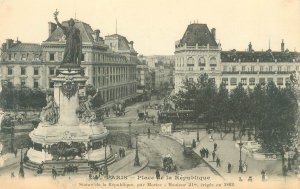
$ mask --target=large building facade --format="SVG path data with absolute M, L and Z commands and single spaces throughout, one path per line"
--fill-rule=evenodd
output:
M 265 84 L 270 81 L 272 81 L 278 86 L 285 87 L 286 84 L 290 82 L 290 74 L 295 71 L 300 71 L 300 53 L 295 52 L 291 52 L 285 48 L 284 40 L 280 45 L 282 50 L 278 52 L 273 52 L 270 48 L 266 51 L 254 51 L 251 43 L 249 43 L 247 51 L 238 51 L 234 50 L 230 51 L 221 51 L 221 45 L 216 43 L 216 29 L 212 28 L 210 31 L 206 24 L 194 24 L 189 25 L 181 40 L 177 41 L 175 44 L 175 71 L 174 75 L 175 79 L 175 92 L 178 92 L 181 88 L 184 80 L 193 81 L 197 81 L 200 75 L 206 73 L 216 84 L 218 87 L 223 82 L 229 90 L 233 89 L 240 83 L 246 87 L 252 88 L 257 84 Z
M 133 48 L 129 54 L 125 52 L 115 52 L 100 35 L 100 30 L 94 30 L 87 24 L 75 19 L 75 25 L 80 31 L 82 39 L 82 55 L 81 66 L 84 67 L 85 74 L 90 77 L 86 84 L 92 84 L 101 95 L 105 102 L 134 98 L 136 95 L 136 76 L 137 54 Z M 53 88 L 53 83 L 51 79 L 56 76 L 56 70 L 59 66 L 63 58 L 65 43 L 65 37 L 61 29 L 56 24 L 49 22 L 49 37 L 41 44 L 37 44 L 23 43 L 19 41 L 15 42 L 9 38 L 2 46 L 3 51 L 0 66 L 0 70 L 1 80 L 7 80 L 10 85 L 18 85 L 44 89 L 49 89 Z M 131 45 L 125 37 L 121 36 L 127 42 L 127 46 Z M 67 26 L 66 20 L 62 25 Z

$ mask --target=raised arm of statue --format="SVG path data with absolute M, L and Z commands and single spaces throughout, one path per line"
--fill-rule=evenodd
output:
M 66 27 L 63 26 L 58 20 L 57 15 L 60 13 L 56 10 L 53 15 L 54 15 L 54 18 L 58 26 L 65 32 L 66 31 Z

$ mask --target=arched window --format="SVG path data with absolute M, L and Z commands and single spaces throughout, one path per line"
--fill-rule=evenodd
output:
M 199 66 L 205 66 L 205 61 L 204 57 L 200 57 L 199 60 L 198 64 L 199 62 Z
M 194 59 L 191 57 L 190 56 L 187 60 L 187 66 L 194 66 Z
M 210 58 L 210 64 L 216 64 L 217 62 L 215 57 L 211 57 L 213 58 Z

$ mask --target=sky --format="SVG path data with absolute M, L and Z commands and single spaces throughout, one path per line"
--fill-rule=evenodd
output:
M 129 41 L 134 41 L 134 47 L 139 54 L 148 55 L 170 55 L 174 54 L 176 41 L 181 39 L 188 25 L 195 22 L 207 24 L 209 28 L 216 28 L 216 38 L 222 45 L 222 50 L 245 50 L 251 40 L 254 50 L 258 51 L 267 50 L 270 42 L 271 49 L 275 51 L 280 50 L 280 43 L 283 38 L 287 48 L 291 51 L 295 50 L 300 52 L 300 0 L 84 0 L 0 0 L 0 43 L 4 43 L 6 38 L 17 39 L 23 42 L 40 43 L 48 38 L 48 21 L 54 22 L 53 14 L 56 9 L 60 12 L 58 16 L 60 21 L 67 20 L 76 16 L 77 19 L 87 23 L 94 29 L 100 29 L 102 37 L 107 35 L 116 33 L 116 24 L 118 34 L 126 36 Z

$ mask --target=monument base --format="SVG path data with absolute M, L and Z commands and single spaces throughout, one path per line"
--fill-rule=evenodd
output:
M 40 123 L 38 127 L 32 131 L 29 135 L 31 139 L 33 144 L 31 148 L 27 151 L 27 156 L 30 161 L 40 165 L 43 162 L 51 161 L 57 159 L 56 157 L 53 157 L 49 151 L 52 145 L 62 142 L 69 144 L 73 142 L 80 143 L 84 144 L 87 150 L 81 157 L 75 156 L 73 160 L 84 160 L 97 162 L 105 160 L 105 153 L 104 141 L 109 133 L 102 123 L 98 123 L 92 126 L 86 123 L 82 123 L 78 126 L 72 126 L 52 125 L 45 123 Z M 112 154 L 108 146 L 106 152 L 107 157 Z M 69 157 L 65 160 L 69 160 L 73 157 Z M 64 158 L 62 157 L 59 159 L 64 160 Z

